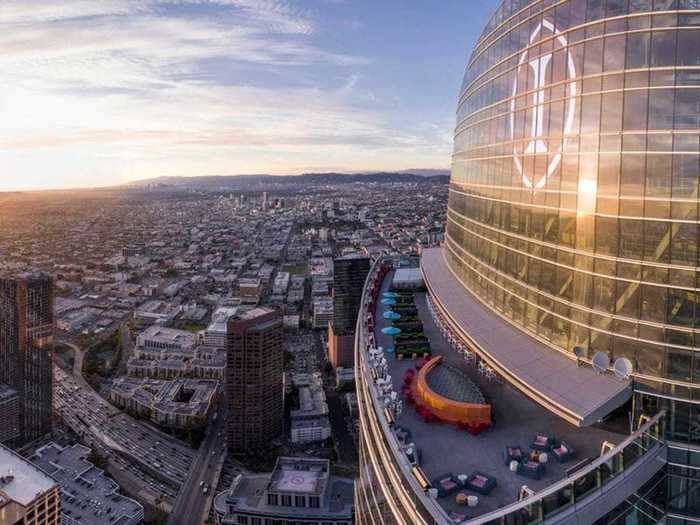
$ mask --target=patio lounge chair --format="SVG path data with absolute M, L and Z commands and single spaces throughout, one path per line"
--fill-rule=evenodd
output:
M 563 441 L 557 446 L 554 446 L 551 450 L 552 455 L 556 458 L 557 462 L 563 463 L 573 458 L 575 454 L 575 449 L 570 445 Z
M 555 442 L 553 437 L 543 433 L 539 433 L 535 435 L 531 444 L 531 448 L 537 450 L 541 451 L 546 452 L 550 451 Z
M 479 472 L 475 472 L 466 479 L 465 488 L 483 495 L 489 495 L 492 490 L 497 486 L 496 478 L 492 476 Z
M 502 456 L 503 456 L 504 463 L 507 467 L 511 461 L 516 461 L 519 463 L 523 460 L 524 454 L 521 447 L 517 446 L 506 446 L 503 450 Z
M 545 465 L 541 463 L 530 461 L 522 461 L 518 466 L 517 473 L 522 476 L 537 480 L 541 479 L 541 478 L 545 472 Z
M 436 478 L 433 482 L 433 486 L 437 488 L 439 497 L 444 497 L 449 496 L 459 491 L 460 486 L 456 477 L 452 473 L 448 473 L 443 475 Z

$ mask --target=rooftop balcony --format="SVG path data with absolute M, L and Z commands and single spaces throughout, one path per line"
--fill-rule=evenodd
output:
M 391 305 L 382 305 L 379 299 L 391 286 L 392 273 L 383 261 L 378 261 L 369 276 L 356 338 L 357 350 L 358 395 L 365 448 L 376 448 L 366 454 L 378 476 L 385 473 L 384 496 L 389 502 L 394 499 L 396 521 L 411 523 L 565 523 L 576 512 L 586 508 L 587 518 L 604 515 L 633 493 L 663 466 L 666 448 L 662 438 L 663 413 L 644 423 L 630 436 L 626 414 L 613 425 L 580 427 L 526 397 L 520 389 L 501 378 L 472 352 L 466 352 L 463 344 L 446 326 L 424 292 L 415 293 L 415 306 L 433 357 L 438 355 L 449 370 L 426 382 L 462 401 L 476 396 L 470 389 L 451 388 L 456 377 L 468 378 L 491 406 L 492 425 L 488 430 L 471 436 L 463 426 L 437 421 L 412 404 L 405 385 L 405 376 L 420 375 L 415 369 L 426 362 L 420 357 L 399 359 L 395 353 L 377 350 L 393 348 L 395 340 L 381 331 L 393 324 L 384 315 Z M 573 454 L 560 464 L 552 452 L 534 477 L 512 470 L 513 465 L 502 456 L 507 447 L 519 447 L 526 454 L 530 451 L 536 434 L 551 436 L 558 445 L 564 443 Z M 486 495 L 462 484 L 473 474 L 481 475 L 497 484 Z M 476 506 L 467 506 L 457 500 L 460 493 L 478 498 L 469 498 Z M 443 490 L 440 481 L 449 477 L 457 486 Z M 392 474 L 398 469 L 401 479 Z

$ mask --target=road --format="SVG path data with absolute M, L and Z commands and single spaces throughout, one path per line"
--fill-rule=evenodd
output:
M 225 408 L 222 402 L 218 410 L 218 416 L 215 421 L 210 424 L 205 437 L 200 446 L 199 451 L 193 462 L 188 475 L 181 487 L 168 520 L 168 525 L 200 525 L 207 519 L 210 500 L 214 497 L 215 481 L 218 477 L 216 472 L 223 466 L 223 457 L 226 453 L 225 440 Z M 208 493 L 204 495 L 203 490 L 204 486 L 208 487 Z
M 129 491 L 140 499 L 150 502 L 160 498 L 168 505 L 174 501 L 180 487 L 184 483 L 194 459 L 196 452 L 180 441 L 128 416 L 99 396 L 78 373 L 74 376 L 54 366 L 54 408 L 66 425 L 74 431 L 87 445 L 96 449 L 110 460 L 109 470 L 113 473 L 131 477 L 136 486 L 129 486 Z M 82 352 L 76 352 L 75 367 L 79 371 Z

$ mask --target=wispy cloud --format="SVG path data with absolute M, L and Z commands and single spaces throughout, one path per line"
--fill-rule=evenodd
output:
M 362 76 L 358 71 L 369 61 L 366 57 L 339 53 L 318 45 L 315 35 L 320 23 L 310 11 L 285 0 L 59 0 L 3 0 L 0 4 L 0 82 L 9 88 L 0 90 L 0 160 L 9 174 L 4 180 L 20 179 L 37 170 L 37 158 L 28 161 L 27 153 L 35 151 L 46 160 L 45 185 L 54 186 L 62 179 L 74 181 L 77 174 L 91 184 L 111 183 L 121 179 L 157 175 L 153 169 L 184 175 L 217 172 L 287 172 L 314 162 L 358 164 L 364 152 L 404 152 L 410 160 L 415 149 L 430 150 L 439 138 L 434 131 L 391 129 L 374 95 L 361 87 Z M 316 87 L 306 74 L 324 72 L 331 81 Z M 275 81 L 255 82 L 255 75 L 272 75 Z M 113 171 L 101 163 L 110 161 Z

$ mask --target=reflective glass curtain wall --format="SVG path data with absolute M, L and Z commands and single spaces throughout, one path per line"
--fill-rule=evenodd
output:
M 632 359 L 638 379 L 662 394 L 700 400 L 700 352 L 700 299 L 697 280 L 698 254 L 698 186 L 700 167 L 700 0 L 598 0 L 505 1 L 480 38 L 466 70 L 457 116 L 445 251 L 450 268 L 471 291 L 510 321 L 565 352 L 582 345 L 590 356 L 597 351 Z

